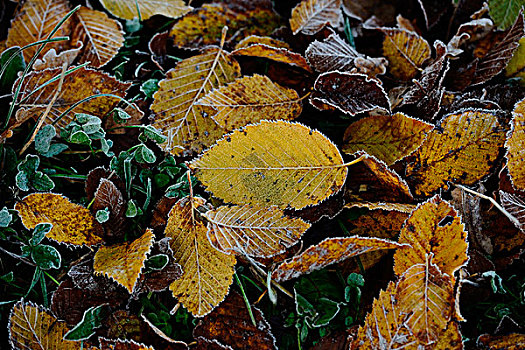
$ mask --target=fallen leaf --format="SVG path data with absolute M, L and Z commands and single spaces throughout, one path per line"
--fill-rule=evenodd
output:
M 430 132 L 421 146 L 414 154 L 414 161 L 407 165 L 407 181 L 414 186 L 416 195 L 428 195 L 440 188 L 445 187 L 448 181 L 469 185 L 474 183 L 487 175 L 494 163 L 504 142 L 505 132 L 497 117 L 493 112 L 481 110 L 466 110 L 462 112 L 445 116 L 441 121 L 439 127 Z
M 46 52 L 41 59 L 37 59 L 33 65 L 33 70 L 44 70 L 44 69 L 61 67 L 66 63 L 66 67 L 70 67 L 79 54 L 83 47 L 83 43 L 78 41 L 77 46 L 78 47 L 67 50 L 62 51 L 58 54 L 54 48 L 53 48 Z
M 193 219 L 193 211 L 204 205 L 205 201 L 200 198 L 192 198 L 186 197 L 179 200 L 171 209 L 165 231 L 165 236 L 171 238 L 170 244 L 175 260 L 182 266 L 183 272 L 182 277 L 171 284 L 170 289 L 175 297 L 196 317 L 201 317 L 209 313 L 224 300 L 229 291 L 230 286 L 233 280 L 234 268 L 236 261 L 235 256 L 225 254 L 215 249 L 210 243 L 207 237 L 207 230 L 204 224 Z
M 489 12 L 491 18 L 492 18 L 499 29 L 506 29 L 511 26 L 519 15 L 521 9 L 525 4 L 524 0 L 488 0 Z
M 34 193 L 25 197 L 20 201 L 16 203 L 15 208 L 18 212 L 24 226 L 28 229 L 34 229 L 38 223 L 49 223 L 53 224 L 53 228 L 47 233 L 46 237 L 60 243 L 76 245 L 86 245 L 90 246 L 102 243 L 101 232 L 101 228 L 89 211 L 89 210 L 77 204 L 72 203 L 65 197 L 59 194 L 49 193 Z
M 256 74 L 252 76 L 245 76 L 234 81 L 217 89 L 212 90 L 197 102 L 196 105 L 210 107 L 218 111 L 210 116 L 226 131 L 231 131 L 250 123 L 258 122 L 263 119 L 271 120 L 276 119 L 289 120 L 297 118 L 302 113 L 302 105 L 298 95 L 294 90 L 283 87 L 271 81 L 268 77 Z
M 236 48 L 232 53 L 232 55 L 257 57 L 269 59 L 273 61 L 287 64 L 301 68 L 309 72 L 312 71 L 305 58 L 299 54 L 291 51 L 285 47 L 277 47 L 266 44 L 267 41 L 261 39 L 266 37 L 255 37 L 261 41 L 260 44 L 253 40 L 255 36 L 251 36 L 245 39 L 252 39 L 250 42 L 246 42 L 244 46 L 240 47 L 236 46 Z M 238 44 L 244 44 L 242 42 Z
M 432 125 L 418 119 L 412 118 L 402 113 L 396 113 L 392 115 L 375 115 L 361 119 L 351 124 L 345 132 L 344 141 L 343 152 L 352 154 L 362 150 L 384 162 L 389 166 L 409 155 L 417 149 L 423 142 L 429 132 L 433 129 Z
M 114 243 L 118 241 L 121 241 L 127 229 L 127 225 L 125 215 L 126 209 L 124 197 L 115 184 L 111 181 L 105 178 L 101 178 L 99 185 L 95 193 L 91 208 L 94 213 L 100 210 L 109 209 L 110 213 L 109 220 L 102 224 L 105 230 L 104 239 L 105 243 Z
M 506 145 L 507 150 L 506 154 L 508 170 L 513 186 L 519 189 L 525 189 L 525 156 L 524 152 L 525 146 L 525 98 L 516 104 L 513 111 L 513 118 L 511 122 L 511 129 L 507 137 Z
M 508 213 L 512 215 L 518 222 L 513 222 L 518 229 L 523 230 L 525 223 L 525 202 L 524 198 L 515 194 L 505 192 L 500 190 L 499 193 L 502 205 Z
M 103 246 L 99 248 L 94 257 L 94 274 L 103 275 L 107 276 L 126 288 L 131 293 L 132 293 L 141 272 L 144 267 L 144 263 L 147 255 L 150 251 L 154 240 L 153 230 L 147 229 L 145 233 L 140 237 L 133 241 L 109 246 Z
M 522 87 L 525 82 L 525 38 L 519 39 L 519 45 L 505 69 L 505 73 L 506 77 L 511 78 L 519 78 L 520 84 Z
M 376 17 L 383 23 L 393 23 L 396 21 L 396 17 L 398 10 L 395 6 L 399 4 L 396 0 L 343 0 L 343 9 L 345 13 L 352 17 L 364 22 L 371 17 Z
M 494 335 L 484 334 L 478 337 L 477 341 L 477 345 L 479 349 L 483 349 L 498 350 L 496 349 L 517 350 L 525 348 L 525 334 L 513 333 L 505 335 Z
M 99 338 L 100 349 L 92 349 L 95 350 L 155 350 L 153 347 L 138 343 L 132 340 L 114 339 L 107 339 L 100 337 Z
M 315 34 L 322 29 L 325 25 L 329 24 L 337 28 L 339 23 L 342 21 L 341 0 L 303 0 L 293 8 L 290 20 L 290 26 L 294 35 L 300 32 L 307 35 L 311 35 Z
M 197 350 L 231 350 L 233 349 L 229 346 L 224 345 L 219 342 L 220 341 L 214 340 L 210 340 L 203 337 L 196 337 L 196 345 L 194 349 Z
M 161 131 L 168 139 L 166 143 L 162 144 L 163 149 L 175 155 L 188 155 L 202 151 L 222 136 L 224 131 L 219 127 L 211 117 L 215 113 L 212 108 L 196 105 L 196 102 L 211 90 L 233 81 L 240 76 L 240 66 L 232 57 L 221 49 L 210 49 L 203 54 L 191 57 L 178 63 L 176 67 L 168 72 L 165 79 L 159 82 L 159 90 L 155 93 L 151 109 L 156 114 L 152 126 Z
M 233 51 L 238 50 L 243 48 L 247 48 L 253 45 L 263 45 L 268 46 L 274 48 L 282 48 L 286 49 L 291 50 L 290 46 L 287 42 L 273 38 L 268 36 L 264 36 L 250 35 L 239 42 L 235 46 L 235 50 Z
M 328 238 L 316 245 L 312 246 L 300 254 L 287 261 L 280 264 L 272 273 L 272 278 L 279 282 L 284 281 L 301 276 L 323 268 L 327 266 L 364 253 L 384 249 L 394 249 L 402 246 L 395 242 L 377 238 L 371 238 L 365 237 L 353 236 L 342 238 Z
M 368 202 L 352 202 L 345 204 L 344 208 L 355 208 L 353 207 L 366 208 L 372 210 L 380 209 L 390 211 L 395 211 L 403 213 L 411 213 L 418 206 L 415 204 L 393 203 L 388 203 L 378 202 L 374 203 Z
M 348 171 L 338 150 L 333 143 L 322 134 L 301 124 L 282 121 L 263 121 L 258 124 L 251 124 L 226 136 L 202 155 L 188 164 L 196 176 L 215 196 L 236 204 L 263 205 L 275 205 L 281 208 L 289 206 L 298 209 L 319 203 L 341 189 Z
M 160 2 L 156 0 L 142 0 L 138 1 L 132 0 L 101 0 L 102 4 L 107 11 L 119 18 L 130 20 L 137 18 L 144 20 L 148 19 L 154 15 L 158 14 L 172 18 L 178 18 L 189 12 L 192 8 L 186 5 L 183 0 L 164 0 Z
M 208 237 L 214 247 L 228 254 L 233 252 L 250 256 L 270 257 L 283 252 L 289 247 L 297 243 L 301 236 L 311 225 L 300 219 L 286 216 L 282 210 L 276 207 L 262 207 L 258 206 L 252 207 L 246 206 L 222 206 L 215 210 L 208 211 L 205 216 L 208 221 Z

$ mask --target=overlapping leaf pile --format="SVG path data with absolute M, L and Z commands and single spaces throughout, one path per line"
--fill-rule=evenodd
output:
M 117 349 L 263 349 L 334 346 L 350 349 L 462 349 L 477 344 L 490 349 L 523 342 L 520 311 L 499 312 L 502 303 L 522 307 L 523 271 L 514 268 L 524 259 L 525 195 L 525 41 L 524 1 L 444 1 L 306 0 L 277 3 L 269 0 L 209 0 L 193 4 L 180 0 L 159 1 L 101 0 L 74 7 L 75 0 L 27 0 L 4 7 L 13 14 L 0 46 L 1 98 L 5 100 L 0 119 L 0 238 L 2 292 L 1 308 L 12 348 Z M 491 309 L 478 316 L 480 305 L 494 305 Z

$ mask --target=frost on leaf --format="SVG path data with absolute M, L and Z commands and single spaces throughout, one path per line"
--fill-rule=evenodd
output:
M 345 153 L 352 154 L 362 150 L 384 162 L 389 165 L 409 155 L 419 147 L 426 137 L 427 133 L 433 129 L 432 125 L 417 119 L 412 118 L 401 113 L 396 113 L 392 115 L 375 115 L 361 119 L 351 124 L 345 132 L 343 150 Z
M 126 232 L 127 225 L 125 217 L 126 207 L 124 198 L 121 192 L 113 182 L 105 178 L 101 178 L 99 185 L 94 195 L 94 199 L 91 207 L 93 212 L 95 213 L 100 210 L 108 209 L 110 213 L 109 218 L 110 219 L 103 224 L 105 230 L 104 239 L 106 243 L 111 243 L 121 241 Z
M 521 231 L 525 226 L 525 201 L 522 197 L 515 194 L 510 193 L 506 192 L 500 190 L 499 192 L 501 200 L 501 203 L 507 212 L 511 214 L 515 218 L 517 219 L 517 222 L 512 221 Z
M 134 0 L 100 0 L 105 9 L 118 18 L 127 19 L 129 20 L 140 17 L 141 20 L 145 20 L 157 14 L 172 18 L 177 18 L 182 16 L 191 10 L 192 8 L 186 5 L 183 0 L 142 0 L 138 1 Z
M 29 229 L 35 228 L 37 224 L 44 223 L 50 223 L 54 225 L 51 231 L 47 233 L 46 237 L 61 243 L 76 245 L 94 245 L 102 243 L 101 232 L 101 228 L 89 210 L 77 204 L 72 203 L 65 197 L 59 194 L 47 193 L 34 193 L 25 197 L 15 205 L 24 226 Z
M 208 211 L 205 216 L 208 221 L 208 236 L 212 244 L 218 249 L 228 254 L 234 253 L 252 256 L 269 257 L 283 252 L 289 247 L 297 243 L 301 236 L 311 225 L 300 219 L 286 216 L 282 210 L 276 207 L 246 206 L 222 206 L 215 210 Z
M 154 240 L 153 230 L 147 229 L 145 233 L 140 237 L 133 241 L 109 246 L 102 246 L 96 253 L 94 259 L 94 268 L 95 274 L 104 275 L 109 277 L 125 287 L 131 294 L 138 279 L 144 264 L 147 255 L 150 251 Z
M 480 110 L 465 110 L 465 111 L 445 116 L 442 120 L 439 127 L 430 132 L 421 146 L 414 154 L 414 159 L 407 167 L 407 178 L 409 183 L 414 186 L 416 195 L 428 195 L 440 188 L 445 187 L 447 181 L 469 185 L 481 179 L 488 174 L 496 159 L 505 140 L 505 131 L 499 122 L 497 117 L 493 112 Z
M 222 253 L 213 247 L 208 240 L 206 226 L 195 218 L 193 211 L 204 205 L 205 201 L 197 197 L 193 199 L 186 197 L 179 200 L 171 209 L 165 231 L 165 236 L 171 238 L 170 243 L 175 261 L 182 266 L 183 272 L 182 277 L 171 284 L 170 289 L 175 297 L 196 317 L 200 317 L 206 315 L 222 302 L 228 293 L 233 277 L 236 260 L 235 256 Z
M 48 311 L 29 302 L 18 301 L 13 307 L 9 319 L 9 341 L 13 349 L 29 349 L 33 350 L 50 349 L 54 349 L 73 350 L 82 349 L 82 343 L 73 341 L 64 340 L 63 337 L 69 330 L 65 322 L 60 321 Z
M 290 26 L 294 34 L 296 34 L 300 32 L 307 35 L 312 35 L 318 32 L 327 24 L 337 28 L 342 19 L 341 0 L 302 0 L 292 11 L 290 22 Z
M 217 197 L 236 204 L 263 205 L 275 205 L 281 208 L 292 207 L 298 209 L 319 203 L 340 190 L 346 178 L 348 171 L 336 146 L 322 134 L 301 124 L 284 121 L 262 121 L 258 124 L 251 124 L 224 137 L 202 155 L 189 164 L 199 180 Z
M 263 119 L 272 120 L 276 119 L 291 120 L 296 118 L 301 114 L 302 108 L 302 104 L 295 90 L 283 87 L 272 81 L 267 77 L 256 74 L 252 76 L 245 76 L 217 89 L 212 90 L 196 103 L 197 105 L 211 107 L 217 111 L 211 117 L 223 128 L 227 131 L 231 131 L 250 123 L 258 122 Z
M 100 348 L 93 348 L 93 350 L 156 350 L 152 346 L 148 346 L 141 343 L 138 343 L 133 340 L 125 339 L 127 340 L 119 339 L 107 339 L 99 337 Z
M 371 238 L 354 236 L 343 238 L 329 238 L 316 245 L 312 246 L 299 255 L 296 256 L 291 259 L 280 264 L 272 274 L 272 278 L 278 281 L 285 281 L 323 268 L 327 266 L 364 253 L 378 250 L 389 249 L 395 249 L 402 245 L 392 241 L 376 238 Z
M 525 99 L 516 103 L 513 113 L 513 118 L 511 123 L 512 127 L 507 139 L 506 144 L 507 151 L 506 156 L 508 160 L 507 165 L 510 177 L 514 186 L 518 189 L 525 190 Z
M 178 63 L 176 67 L 168 72 L 166 78 L 159 82 L 159 89 L 154 95 L 154 99 L 151 109 L 155 114 L 152 126 L 163 132 L 169 139 L 162 145 L 163 149 L 175 155 L 188 155 L 199 152 L 208 147 L 223 135 L 224 131 L 211 117 L 215 113 L 214 108 L 196 105 L 197 101 L 212 90 L 233 81 L 240 76 L 240 66 L 232 57 L 221 49 L 208 49 L 204 54 L 191 57 Z

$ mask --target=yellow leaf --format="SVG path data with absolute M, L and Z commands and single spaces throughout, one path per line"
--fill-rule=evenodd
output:
M 38 223 L 49 223 L 53 224 L 53 228 L 45 236 L 60 243 L 65 243 L 75 245 L 94 245 L 102 243 L 104 239 L 100 238 L 101 228 L 89 211 L 89 210 L 77 204 L 72 203 L 65 197 L 59 194 L 47 193 L 34 193 L 27 196 L 15 205 L 24 226 L 29 229 L 34 229 Z
M 93 267 L 96 274 L 108 276 L 119 284 L 123 286 L 131 293 L 132 293 L 140 274 L 147 256 L 151 248 L 154 241 L 153 231 L 148 228 L 143 235 L 132 242 L 128 242 L 107 246 L 101 246 L 94 256 L 94 262 Z
M 510 334 L 502 335 L 494 335 L 484 334 L 479 337 L 477 341 L 478 346 L 483 346 L 482 350 L 483 349 L 491 349 L 498 350 L 496 349 L 516 350 L 525 349 L 525 334 L 515 333 Z
M 417 34 L 406 30 L 398 29 L 381 29 L 385 35 L 383 43 L 383 55 L 389 60 L 389 72 L 395 77 L 407 81 L 415 77 L 419 72 L 424 62 L 430 58 L 431 50 L 428 42 Z
M 105 13 L 84 7 L 82 7 L 75 13 L 76 23 L 70 40 L 75 43 L 79 41 L 84 43 L 84 47 L 80 58 L 79 63 L 90 61 L 90 66 L 101 67 L 110 61 L 118 52 L 123 45 L 125 39 L 122 31 L 122 27 L 118 21 L 109 18 Z
M 525 38 L 519 39 L 519 45 L 511 59 L 505 69 L 505 74 L 507 78 L 515 77 L 519 78 L 520 85 L 525 85 Z
M 285 47 L 277 47 L 266 44 L 267 40 L 261 40 L 261 44 L 253 41 L 248 45 L 238 48 L 232 52 L 233 55 L 250 56 L 255 57 L 266 58 L 278 62 L 289 64 L 303 69 L 311 73 L 312 71 L 305 58 L 299 54 L 291 51 Z
M 307 35 L 312 35 L 318 32 L 327 24 L 337 27 L 341 21 L 342 15 L 341 7 L 342 1 L 340 0 L 302 0 L 292 11 L 290 22 L 290 26 L 294 35 L 300 32 Z
M 268 35 L 281 25 L 281 20 L 278 14 L 274 12 L 270 1 L 261 1 L 251 4 L 247 1 L 233 5 L 226 3 L 216 3 L 206 4 L 188 14 L 176 23 L 169 32 L 169 36 L 173 41 L 174 45 L 180 47 L 188 47 L 199 48 L 206 45 L 218 44 L 220 40 L 223 27 L 227 26 L 230 34 L 236 40 L 240 40 L 245 37 L 251 35 Z M 266 6 L 257 6 L 262 3 Z
M 366 208 L 372 210 L 380 209 L 382 210 L 395 211 L 403 213 L 411 213 L 418 206 L 415 204 L 393 203 L 388 203 L 378 202 L 374 203 L 368 202 L 352 202 L 345 204 L 344 208 L 354 208 L 352 207 Z
M 283 252 L 289 247 L 297 243 L 301 236 L 311 225 L 298 218 L 287 217 L 282 210 L 275 207 L 223 206 L 215 210 L 208 211 L 205 215 L 208 221 L 208 236 L 212 244 L 218 249 L 229 254 L 233 252 L 250 256 L 269 257 Z
M 212 117 L 219 125 L 227 131 L 231 131 L 250 123 L 258 122 L 263 119 L 272 120 L 276 119 L 289 120 L 297 118 L 302 113 L 302 104 L 295 90 L 283 87 L 272 81 L 267 77 L 256 74 L 253 76 L 245 76 L 217 89 L 212 90 L 196 103 L 198 105 L 211 107 L 218 111 Z
M 345 181 L 348 170 L 336 146 L 322 134 L 301 124 L 284 121 L 262 121 L 258 124 L 251 124 L 226 136 L 189 165 L 203 185 L 217 197 L 236 204 L 263 205 L 275 205 L 281 208 L 292 207 L 298 209 L 319 203 L 340 190 Z
M 14 306 L 9 317 L 9 341 L 13 349 L 28 349 L 32 350 L 53 349 L 73 350 L 82 349 L 82 342 L 64 340 L 63 337 L 69 330 L 65 322 L 61 322 L 49 312 L 29 302 L 18 301 Z
M 468 185 L 476 182 L 487 175 L 497 157 L 505 139 L 505 131 L 494 114 L 479 110 L 468 110 L 461 113 L 448 115 L 440 122 L 440 128 L 434 130 L 428 134 L 427 138 L 414 154 L 415 160 L 407 166 L 407 177 L 414 186 L 416 195 L 427 195 L 444 186 L 449 181 Z
M 453 273 L 468 261 L 467 252 L 467 234 L 464 230 L 464 226 L 453 207 L 438 196 L 434 196 L 415 210 L 407 220 L 401 232 L 399 243 L 407 243 L 413 247 L 409 249 L 398 250 L 394 255 L 395 264 L 393 269 L 397 275 L 401 275 L 413 265 L 425 263 L 427 256 L 432 255 L 432 263 L 436 264 L 443 273 L 447 274 L 453 278 Z
M 235 50 L 246 48 L 252 45 L 264 45 L 275 48 L 280 48 L 291 49 L 290 45 L 284 41 L 283 41 L 266 36 L 250 35 L 242 40 L 235 46 Z
M 46 123 L 51 124 L 64 112 L 81 100 L 99 94 L 111 94 L 123 97 L 131 84 L 118 81 L 106 73 L 86 68 L 80 68 L 65 76 L 60 93 L 49 113 Z M 31 73 L 27 75 L 23 83 L 20 96 L 18 100 L 21 108 L 17 112 L 16 116 L 19 121 L 26 120 L 31 117 L 38 118 L 45 110 L 48 104 L 52 102 L 58 88 L 62 68 L 56 68 Z M 84 113 L 102 117 L 112 110 L 121 100 L 114 97 L 103 96 L 90 99 L 76 106 L 56 123 L 56 127 L 64 127 L 72 121 L 75 113 Z
M 165 0 L 161 1 L 155 0 L 142 0 L 138 1 L 134 0 L 100 0 L 105 9 L 118 18 L 126 19 L 130 20 L 134 18 L 140 18 L 141 20 L 145 20 L 157 14 L 172 18 L 177 18 L 182 16 L 191 10 L 192 8 L 186 5 L 183 0 Z
M 362 150 L 374 156 L 390 165 L 415 151 L 422 143 L 426 137 L 426 134 L 433 129 L 432 125 L 417 119 L 412 118 L 407 116 L 402 113 L 396 113 L 392 115 L 375 115 L 361 119 L 351 124 L 345 132 L 344 141 L 343 152 L 350 154 Z
M 230 55 L 220 49 L 210 49 L 203 54 L 188 58 L 178 63 L 176 67 L 168 72 L 166 78 L 159 82 L 159 89 L 154 95 L 154 99 L 151 109 L 155 114 L 152 126 L 162 131 L 169 138 L 162 146 L 164 150 L 168 151 L 175 155 L 189 155 L 199 152 L 208 147 L 223 135 L 224 131 L 211 117 L 214 113 L 213 108 L 195 105 L 197 101 L 213 89 L 233 81 L 240 76 L 240 66 Z
M 69 11 L 68 1 L 64 0 L 28 0 L 22 6 L 15 16 L 8 33 L 6 44 L 7 47 L 16 46 L 24 46 L 39 41 L 47 39 L 50 33 Z M 54 47 L 58 53 L 67 47 L 68 43 L 66 40 L 47 44 L 41 53 L 40 57 Z M 52 37 L 68 36 L 70 32 L 70 18 L 57 31 Z M 38 45 L 26 49 L 22 52 L 26 62 L 29 62 L 38 49 Z
M 525 188 L 525 156 L 524 152 L 525 148 L 525 98 L 514 105 L 513 118 L 511 123 L 512 127 L 511 131 L 506 143 L 507 152 L 506 154 L 508 171 L 513 184 L 516 188 L 524 190 Z
M 323 268 L 331 264 L 337 263 L 349 258 L 355 256 L 368 252 L 385 249 L 394 249 L 402 246 L 395 242 L 377 238 L 371 238 L 365 237 L 353 236 L 342 238 L 329 238 L 316 245 L 309 248 L 302 253 L 289 260 L 282 263 L 272 272 L 272 278 L 278 281 L 285 281 Z
M 210 312 L 225 299 L 233 280 L 234 268 L 236 261 L 235 256 L 222 253 L 212 246 L 207 237 L 207 230 L 204 224 L 194 219 L 193 210 L 204 205 L 205 201 L 199 197 L 191 200 L 188 196 L 178 201 L 171 209 L 165 231 L 165 236 L 171 238 L 170 243 L 174 258 L 182 267 L 183 273 L 182 277 L 171 284 L 170 289 L 175 297 L 196 317 L 202 317 Z

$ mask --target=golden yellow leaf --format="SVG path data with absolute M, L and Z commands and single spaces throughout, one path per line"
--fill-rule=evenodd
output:
M 299 67 L 309 72 L 313 72 L 304 57 L 297 53 L 291 51 L 287 48 L 283 47 L 276 47 L 263 43 L 267 41 L 261 41 L 261 43 L 252 42 L 250 45 L 238 48 L 232 52 L 233 55 L 250 56 L 255 57 L 266 58 L 274 61 L 288 64 Z
M 203 185 L 217 197 L 236 204 L 263 205 L 275 205 L 281 208 L 292 207 L 298 209 L 319 203 L 340 190 L 346 178 L 348 170 L 337 147 L 324 135 L 301 124 L 284 121 L 263 121 L 258 124 L 251 124 L 226 136 L 189 165 Z
M 172 18 L 177 18 L 182 16 L 191 10 L 192 8 L 186 5 L 183 0 L 142 0 L 138 1 L 134 0 L 100 0 L 105 9 L 118 18 L 126 19 L 130 20 L 134 18 L 140 18 L 141 20 L 145 20 L 157 14 Z
M 124 97 L 128 88 L 131 84 L 118 81 L 106 73 L 82 67 L 65 76 L 60 93 L 49 113 L 46 123 L 51 124 L 64 112 L 81 100 L 99 94 L 112 94 L 117 96 Z M 27 75 L 23 83 L 18 101 L 21 107 L 17 112 L 16 116 L 19 121 L 26 120 L 31 117 L 38 118 L 52 101 L 58 88 L 62 69 L 56 68 L 31 73 Z M 56 123 L 56 127 L 63 127 L 73 120 L 75 113 L 84 113 L 102 117 L 112 110 L 121 100 L 115 97 L 105 96 L 100 96 L 88 100 L 76 106 Z
M 342 2 L 341 0 L 302 0 L 298 5 L 293 8 L 290 20 L 290 26 L 294 35 L 300 32 L 307 35 L 312 35 L 318 32 L 327 24 L 337 27 L 342 18 L 341 6 Z
M 39 41 L 47 39 L 50 33 L 69 11 L 68 1 L 64 0 L 28 0 L 22 6 L 15 16 L 8 33 L 6 44 L 7 47 L 16 46 L 24 46 Z M 47 44 L 41 53 L 40 57 L 54 47 L 58 53 L 69 46 L 67 41 L 60 41 Z M 71 21 L 69 18 L 57 31 L 52 37 L 69 36 Z M 22 52 L 27 63 L 32 58 L 38 49 L 38 45 L 26 49 Z
M 479 337 L 477 341 L 478 345 L 481 349 L 502 350 L 519 350 L 525 348 L 525 334 L 515 333 L 503 335 L 498 336 L 494 335 L 484 334 Z
M 102 243 L 103 239 L 100 237 L 101 231 L 101 227 L 92 215 L 89 210 L 77 204 L 72 203 L 65 197 L 59 194 L 47 193 L 34 193 L 25 197 L 15 205 L 24 226 L 29 229 L 34 229 L 38 223 L 49 223 L 53 224 L 53 228 L 45 236 L 60 243 L 65 243 L 75 245 L 94 245 Z
M 93 266 L 95 274 L 104 275 L 112 279 L 132 293 L 140 274 L 147 256 L 151 248 L 154 241 L 154 235 L 152 229 L 147 229 L 142 236 L 131 242 L 126 242 L 109 246 L 103 246 L 99 248 L 94 257 L 94 262 Z
M 75 14 L 76 21 L 71 38 L 71 42 L 83 42 L 84 46 L 78 63 L 91 62 L 89 66 L 101 67 L 110 61 L 118 52 L 123 45 L 125 39 L 122 27 L 118 21 L 111 19 L 104 13 L 100 11 L 90 9 L 82 6 Z
M 194 219 L 193 210 L 204 205 L 205 201 L 197 197 L 191 200 L 188 196 L 179 200 L 171 209 L 165 231 L 165 236 L 171 238 L 170 243 L 174 258 L 182 267 L 183 271 L 182 277 L 171 284 L 170 289 L 175 297 L 196 317 L 202 317 L 210 312 L 225 299 L 233 280 L 234 268 L 236 261 L 235 256 L 222 253 L 213 247 L 208 240 L 206 225 Z
M 235 5 L 226 3 L 216 3 L 206 4 L 186 15 L 176 23 L 169 32 L 169 36 L 172 40 L 174 45 L 180 47 L 188 47 L 199 48 L 206 45 L 218 44 L 220 40 L 223 27 L 227 26 L 230 37 L 229 39 L 240 40 L 249 35 L 268 35 L 281 25 L 281 18 L 273 9 L 270 1 L 259 1 L 252 4 L 248 1 L 235 3 Z M 258 6 L 263 3 L 265 6 Z
M 513 78 L 519 78 L 520 85 L 525 85 L 525 38 L 519 39 L 519 45 L 511 59 L 505 69 L 505 73 L 506 77 Z
M 402 246 L 395 242 L 377 238 L 371 238 L 365 237 L 353 236 L 342 238 L 328 238 L 316 245 L 312 246 L 300 254 L 291 259 L 280 264 L 272 274 L 272 278 L 278 281 L 285 281 L 323 268 L 331 264 L 337 263 L 349 258 L 368 252 L 386 249 L 394 249 Z
M 440 127 L 431 131 L 421 146 L 414 154 L 414 161 L 407 166 L 407 178 L 414 187 L 416 195 L 429 195 L 434 191 L 446 185 L 447 181 L 470 185 L 487 175 L 497 157 L 505 139 L 505 129 L 499 124 L 497 116 L 490 112 L 479 110 L 466 110 L 461 113 L 448 115 L 441 121 Z
M 9 341 L 13 349 L 24 349 L 33 350 L 52 349 L 71 350 L 82 349 L 82 342 L 64 340 L 63 337 L 69 330 L 65 322 L 60 321 L 48 311 L 30 302 L 19 301 L 14 305 L 9 318 Z
M 245 76 L 217 89 L 210 91 L 201 99 L 196 104 L 212 108 L 217 111 L 211 117 L 223 128 L 227 131 L 231 131 L 250 123 L 258 122 L 263 119 L 272 120 L 276 119 L 289 120 L 297 118 L 302 113 L 302 104 L 296 91 L 292 89 L 285 88 L 270 80 L 268 77 L 256 74 L 252 76 Z
M 208 221 L 208 237 L 213 245 L 218 249 L 228 254 L 235 253 L 261 257 L 269 257 L 283 252 L 289 247 L 297 243 L 301 236 L 311 225 L 301 219 L 286 216 L 282 210 L 276 207 L 264 207 L 258 206 L 252 207 L 246 206 L 222 206 L 215 210 L 208 211 L 205 216 Z
M 426 134 L 433 129 L 432 125 L 420 120 L 409 117 L 401 113 L 396 113 L 392 115 L 375 115 L 361 119 L 351 124 L 345 132 L 344 141 L 343 152 L 351 154 L 361 150 L 365 151 L 383 161 L 388 165 L 391 165 L 398 160 L 402 159 L 417 149 L 422 143 L 426 137 Z
M 394 255 L 395 264 L 393 269 L 397 275 L 401 275 L 413 265 L 425 263 L 426 257 L 432 255 L 432 263 L 437 265 L 442 272 L 453 278 L 453 273 L 468 261 L 467 252 L 467 234 L 461 221 L 453 207 L 438 196 L 434 196 L 415 210 L 407 220 L 401 232 L 399 243 L 409 244 L 413 248 L 398 250 Z
M 151 109 L 156 115 L 152 125 L 163 132 L 169 138 L 162 146 L 164 150 L 168 151 L 175 155 L 189 155 L 199 152 L 208 147 L 223 135 L 224 131 L 211 117 L 214 113 L 213 108 L 195 105 L 197 101 L 213 89 L 233 81 L 240 76 L 240 66 L 230 55 L 220 49 L 210 49 L 203 54 L 191 57 L 178 63 L 176 67 L 168 72 L 166 78 L 159 82 L 159 89 L 154 95 L 154 99 Z
M 423 64 L 426 60 L 430 58 L 431 53 L 431 49 L 427 41 L 421 37 L 416 33 L 401 29 L 395 29 L 381 29 L 385 35 L 383 43 L 383 55 L 389 60 L 389 72 L 396 78 L 407 81 L 415 77 L 420 71 Z
M 269 46 L 275 48 L 280 48 L 291 49 L 290 45 L 284 41 L 283 41 L 266 36 L 250 35 L 242 40 L 237 44 L 235 46 L 235 50 L 246 48 L 252 45 L 264 45 Z
M 512 127 L 511 131 L 506 143 L 507 152 L 506 154 L 508 171 L 514 186 L 519 189 L 525 189 L 525 98 L 514 105 L 513 118 L 511 123 Z

